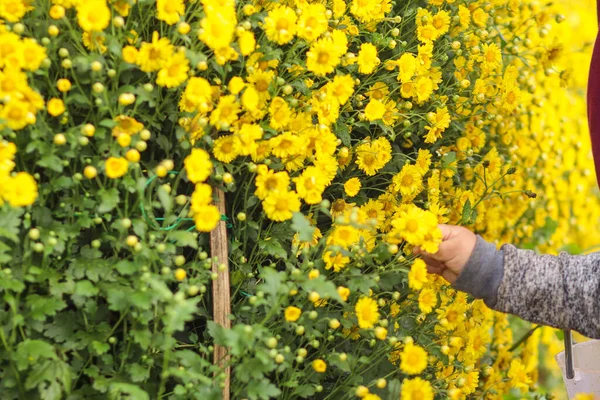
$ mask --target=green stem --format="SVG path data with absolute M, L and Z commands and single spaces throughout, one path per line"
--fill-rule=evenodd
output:
M 533 327 L 516 342 L 511 347 L 508 352 L 512 352 L 515 350 L 530 337 L 531 337 L 536 330 L 542 326 L 540 325 L 536 325 L 538 326 Z
M 0 339 L 3 345 L 7 351 L 9 357 L 11 368 L 13 371 L 17 380 L 18 388 L 19 392 L 19 396 L 21 399 L 25 399 L 25 393 L 22 384 L 20 375 L 14 363 L 12 347 L 9 346 L 6 340 L 4 329 L 0 327 Z

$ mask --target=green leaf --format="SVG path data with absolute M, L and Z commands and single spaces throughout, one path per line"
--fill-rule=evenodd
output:
M 315 394 L 315 390 L 314 385 L 301 385 L 294 390 L 293 395 L 305 398 L 312 396 Z
M 250 398 L 255 398 L 267 400 L 271 398 L 277 397 L 281 392 L 276 386 L 266 379 L 262 379 L 262 380 L 250 382 L 247 388 L 247 393 Z
M 122 52 L 122 46 L 120 42 L 117 38 L 118 37 L 110 36 L 110 38 L 108 42 L 108 46 L 107 46 L 110 52 L 115 56 L 120 57 Z
M 49 338 L 53 339 L 56 343 L 62 343 L 68 340 L 73 338 L 74 330 L 78 328 L 73 322 L 76 318 L 73 312 L 66 311 L 68 312 L 62 312 L 53 318 L 52 323 L 48 323 L 44 331 L 44 335 Z
M 292 228 L 298 233 L 300 241 L 306 242 L 310 242 L 312 241 L 315 228 L 311 225 L 309 220 L 303 214 L 299 212 L 294 212 L 292 219 Z
M 117 125 L 117 122 L 112 119 L 102 119 L 104 120 L 100 121 L 99 126 L 102 126 L 111 129 Z
M 277 298 L 278 293 L 282 286 L 282 282 L 285 276 L 285 272 L 279 272 L 274 269 L 269 267 L 265 267 L 262 271 L 260 275 L 264 282 L 258 286 L 259 290 L 263 290 L 267 294 L 273 298 Z M 284 287 L 283 290 L 288 291 Z
M 342 142 L 344 146 L 348 146 L 349 148 L 351 145 L 351 138 L 350 133 L 347 126 L 345 124 L 341 123 L 342 124 L 336 124 L 336 127 L 334 131 L 338 137 Z
M 464 225 L 470 225 L 474 223 L 475 223 L 477 216 L 477 212 L 474 208 L 473 210 L 470 200 L 467 199 L 463 208 L 463 211 L 461 220 L 461 224 Z
M 34 388 L 44 381 L 55 383 L 58 387 L 58 391 L 60 395 L 61 388 L 56 381 L 60 374 L 61 379 L 64 372 L 62 372 L 62 366 L 63 362 L 59 360 L 47 360 L 41 363 L 34 364 L 32 371 L 28 375 L 25 385 L 26 390 Z
M 90 105 L 91 104 L 88 98 L 84 95 L 80 93 L 74 93 L 76 94 L 71 94 L 68 96 L 69 102 L 69 104 L 73 103 L 82 106 Z
M 351 372 L 350 365 L 349 361 L 347 359 L 343 361 L 338 357 L 332 357 L 328 359 L 328 361 L 331 365 L 336 367 L 342 371 L 345 372 Z
M 442 157 L 442 168 L 449 168 L 451 163 L 452 164 L 455 160 L 456 162 L 456 152 L 451 152 L 444 154 Z
M 199 300 L 199 299 L 192 298 L 178 302 L 167 307 L 162 318 L 165 325 L 165 331 L 172 332 L 180 331 L 184 329 L 185 322 L 190 321 L 198 311 L 196 304 Z
M 138 269 L 138 265 L 140 264 L 127 260 L 122 260 L 120 261 L 114 265 L 114 267 L 120 274 L 125 275 L 129 275 L 137 271 Z
M 37 163 L 38 166 L 52 170 L 59 173 L 63 171 L 63 167 L 62 160 L 58 157 L 54 155 L 50 154 L 51 155 L 46 155 L 42 157 L 41 158 Z
M 142 382 L 148 379 L 150 372 L 149 368 L 136 363 L 134 363 L 129 365 L 128 364 L 127 368 L 133 382 Z
M 198 248 L 198 240 L 194 234 L 194 233 L 186 231 L 170 231 L 167 237 L 169 241 L 175 241 L 176 246 L 182 247 L 187 246 L 194 248 L 194 249 Z
M 39 390 L 41 400 L 57 400 L 61 399 L 62 392 L 61 387 L 57 381 L 53 381 L 46 387 L 40 386 Z
M 97 209 L 98 213 L 105 213 L 110 211 L 114 209 L 117 205 L 119 201 L 119 192 L 116 188 L 112 188 L 108 190 L 101 190 L 98 192 L 100 200 L 100 204 Z
M 129 302 L 134 306 L 140 309 L 147 310 L 152 306 L 153 302 L 153 294 L 149 291 L 141 292 L 143 291 L 136 291 L 129 296 Z
M 114 398 L 128 398 L 138 400 L 149 400 L 149 396 L 147 392 L 146 392 L 136 385 L 125 383 L 111 383 L 109 389 L 109 396 L 114 396 Z M 119 396 L 121 395 L 130 395 L 128 396 Z
M 340 297 L 335 284 L 331 281 L 327 280 L 322 276 L 321 276 L 316 279 L 310 280 L 305 281 L 302 286 L 307 292 L 315 291 L 320 294 L 324 298 L 331 298 L 337 301 L 342 302 L 342 298 Z
M 270 371 L 269 365 L 264 363 L 258 358 L 242 358 L 240 365 L 236 369 L 236 378 L 242 382 L 248 382 L 255 379 L 259 379 L 263 378 L 264 374 Z
M 66 307 L 66 303 L 62 300 L 57 298 L 46 296 L 42 296 L 35 294 L 28 296 L 26 300 L 27 305 L 29 309 L 29 316 L 35 320 L 43 321 L 49 316 L 54 316 L 59 311 Z
M 74 181 L 70 177 L 64 176 L 61 177 L 52 181 L 51 183 L 55 188 L 60 189 L 66 189 L 70 188 L 74 185 Z
M 132 336 L 135 343 L 139 344 L 142 349 L 146 350 L 150 346 L 152 338 L 152 335 L 150 331 L 145 329 L 141 329 L 143 330 L 132 330 L 131 332 L 131 336 Z
M 109 305 L 109 310 L 120 311 L 124 311 L 129 305 L 129 301 L 128 296 L 130 295 L 131 289 L 127 287 L 120 285 L 115 285 L 107 289 L 107 298 Z
M 55 359 L 57 358 L 54 347 L 50 344 L 41 340 L 37 340 L 25 339 L 24 341 L 18 344 L 16 354 L 18 369 L 23 370 L 31 363 L 35 363 L 39 358 L 50 359 Z
M 161 186 L 160 186 L 157 191 L 157 195 L 165 213 L 165 214 L 169 214 L 171 212 L 173 205 L 173 200 L 170 194 Z
M 20 229 L 19 228 L 21 224 L 21 217 L 25 211 L 21 208 L 4 207 L 0 209 L 0 221 L 2 221 L 0 225 L 0 238 L 3 237 L 12 241 L 16 243 L 19 241 L 19 237 L 18 237 Z
M 400 398 L 401 386 L 400 380 L 396 379 L 389 381 L 388 388 L 389 398 L 391 399 L 395 399 Z
M 91 345 L 94 351 L 97 355 L 101 355 L 107 352 L 110 348 L 109 344 L 102 342 L 100 342 L 95 340 L 93 341 L 92 341 Z
M 145 237 L 147 231 L 148 225 L 146 221 L 139 219 L 133 221 L 133 230 L 136 235 L 141 238 Z
M 259 245 L 260 249 L 265 251 L 268 254 L 276 256 L 280 258 L 287 258 L 287 253 L 285 249 L 284 249 L 279 241 L 273 238 L 267 238 L 259 241 Z
M 99 290 L 91 281 L 87 280 L 83 280 L 77 282 L 76 281 L 74 294 L 77 295 L 81 296 L 88 297 L 94 296 L 98 294 Z
M 213 338 L 215 343 L 221 345 L 225 345 L 226 341 L 225 328 L 213 321 L 207 321 L 207 327 L 209 335 Z

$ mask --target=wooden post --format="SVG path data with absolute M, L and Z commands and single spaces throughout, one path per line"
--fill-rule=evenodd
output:
M 217 278 L 213 283 L 212 289 L 213 303 L 213 313 L 214 321 L 225 328 L 230 328 L 231 324 L 228 316 L 231 312 L 230 297 L 230 284 L 228 258 L 228 249 L 227 226 L 226 221 L 221 220 L 216 227 L 210 234 L 211 257 L 213 258 L 212 271 L 218 274 Z M 230 400 L 230 390 L 231 368 L 227 364 L 229 360 L 227 353 L 227 349 L 218 345 L 214 345 L 214 363 L 217 365 L 225 366 L 225 386 L 223 389 L 223 400 Z M 226 215 L 225 196 L 224 192 L 220 189 L 216 189 L 217 198 L 217 206 L 221 215 Z M 218 266 L 223 263 L 226 267 L 224 271 L 219 271 Z

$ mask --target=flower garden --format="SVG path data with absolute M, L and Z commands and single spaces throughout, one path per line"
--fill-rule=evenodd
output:
M 446 399 L 546 398 L 540 384 L 562 342 L 554 329 L 526 327 L 451 288 L 443 278 L 427 274 L 425 263 L 411 253 L 416 245 L 434 253 L 442 239 L 437 223 L 462 224 L 491 240 L 549 252 L 587 252 L 600 241 L 595 222 L 600 214 L 585 117 L 584 87 L 596 17 L 588 4 L 543 3 L 537 0 L 318 0 L 190 0 L 0 0 L 0 387 L 1 399 L 109 398 L 114 399 Z M 225 303 L 226 321 L 214 315 Z

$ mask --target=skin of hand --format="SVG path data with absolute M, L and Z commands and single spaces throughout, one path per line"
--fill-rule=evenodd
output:
M 474 250 L 476 243 L 476 235 L 466 228 L 459 226 L 441 224 L 439 227 L 443 237 L 438 252 L 434 254 L 428 253 L 417 247 L 413 251 L 413 253 L 421 256 L 427 265 L 428 272 L 442 275 L 449 283 L 454 283 L 458 276 L 462 271 Z

